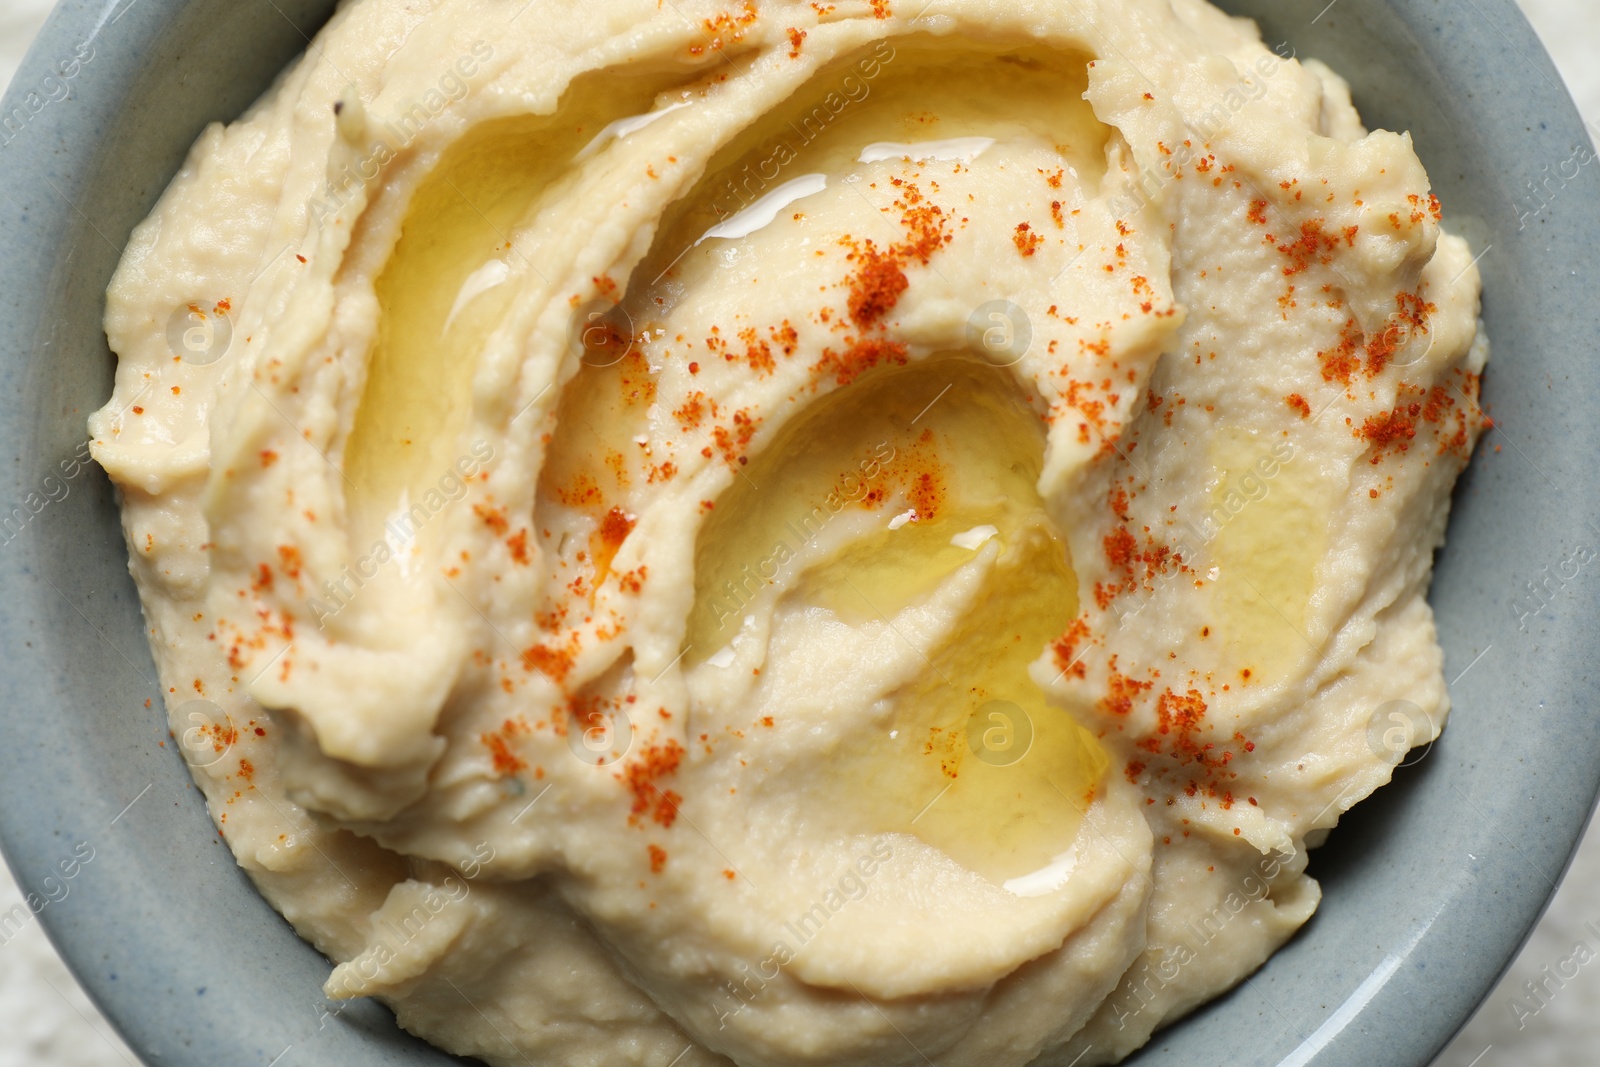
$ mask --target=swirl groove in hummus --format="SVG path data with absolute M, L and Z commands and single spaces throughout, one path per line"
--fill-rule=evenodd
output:
M 378 996 L 430 1042 L 498 1064 L 999 1065 L 1108 1063 L 1260 965 L 1316 908 L 1304 852 L 1442 724 L 1448 705 L 1426 592 L 1454 481 L 1480 433 L 1478 276 L 1464 241 L 1447 235 L 1408 136 L 1365 131 L 1335 73 L 1267 50 L 1252 27 L 1195 0 L 770 4 L 355 0 L 246 117 L 208 131 L 128 250 L 108 295 L 107 334 L 120 358 L 114 398 L 91 420 L 94 454 L 122 489 L 126 535 L 171 713 L 223 834 L 266 898 L 335 963 L 328 997 Z

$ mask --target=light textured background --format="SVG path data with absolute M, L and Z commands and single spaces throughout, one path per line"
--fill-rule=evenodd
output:
M 1433 1067 L 1584 1067 L 1600 1063 L 1600 826 L 1599 822 L 1586 839 L 1551 908 L 1507 976 Z M 138 1067 L 138 1062 L 85 997 L 34 920 L 12 939 L 0 944 L 0 1067 Z M 1556 60 L 1591 128 L 1591 137 L 1600 142 L 1600 4 L 1595 0 L 1519 0 Z M 7 84 L 51 5 L 51 0 L 0 0 L 0 87 Z M 23 899 L 7 871 L 0 865 L 0 915 Z M 1543 982 L 1543 990 L 1537 998 L 1529 992 L 1529 982 Z

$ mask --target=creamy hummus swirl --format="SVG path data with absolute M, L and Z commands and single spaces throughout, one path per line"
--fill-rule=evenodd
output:
M 355 0 L 243 119 L 208 130 L 128 250 L 108 295 L 107 333 L 119 359 L 115 396 L 91 421 L 94 455 L 122 489 L 126 533 L 176 736 L 235 855 L 273 905 L 334 962 L 329 998 L 381 997 L 416 1034 L 495 1064 L 998 1065 L 1107 1063 L 1258 966 L 1316 907 L 1304 851 L 1441 727 L 1448 705 L 1426 592 L 1454 481 L 1480 433 L 1478 276 L 1465 242 L 1447 235 L 1408 136 L 1365 131 L 1338 76 L 1199 1 L 762 3 Z

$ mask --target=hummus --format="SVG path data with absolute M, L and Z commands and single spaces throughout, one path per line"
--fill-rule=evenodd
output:
M 1407 135 L 1365 131 L 1338 76 L 1197 0 L 717 3 L 354 0 L 245 117 L 208 130 L 128 248 L 108 294 L 106 330 L 119 359 L 114 397 L 90 420 L 94 455 L 115 481 L 172 728 L 232 852 L 271 904 L 336 965 L 296 1041 L 310 1042 L 350 998 L 379 997 L 414 1034 L 491 1064 L 1002 1065 L 1110 1063 L 1258 967 L 1317 907 L 1305 851 L 1443 725 L 1448 701 L 1426 592 L 1453 485 L 1481 432 L 1479 278 L 1466 242 L 1449 235 Z

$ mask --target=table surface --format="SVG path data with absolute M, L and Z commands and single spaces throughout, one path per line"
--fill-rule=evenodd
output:
M 1510 971 L 1433 1067 L 1567 1067 L 1600 1061 L 1600 962 L 1600 929 L 1600 824 L 1592 827 L 1551 907 Z M 0 1067 L 139 1067 L 139 1063 L 76 984 L 32 916 L 12 937 L 0 931 Z M 1600 10 L 1594 0 L 1518 0 L 1554 57 L 1591 128 L 1591 137 L 1600 141 Z M 53 0 L 4 0 L 0 13 L 0 86 L 7 85 Z M 0 864 L 0 916 L 22 902 L 22 895 L 4 867 Z M 1577 976 L 1551 979 L 1558 967 Z

